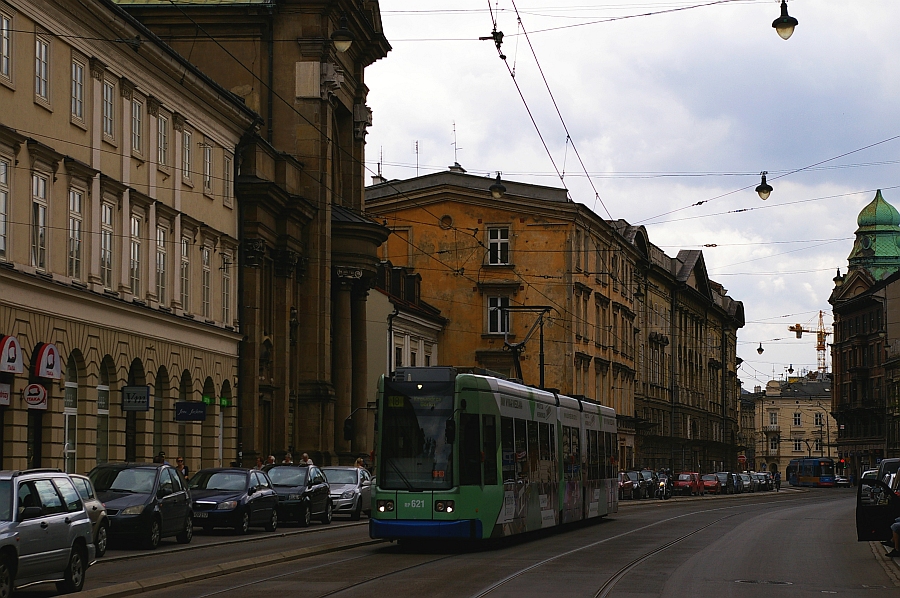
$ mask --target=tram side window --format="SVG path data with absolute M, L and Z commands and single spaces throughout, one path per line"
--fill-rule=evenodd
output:
M 514 428 L 512 418 L 504 417 L 500 417 L 501 439 L 502 467 L 502 476 L 504 483 L 510 482 L 514 483 L 516 478 L 515 465 Z
M 608 479 L 616 477 L 616 470 L 617 468 L 615 460 L 617 458 L 616 441 L 616 435 L 611 433 L 604 433 L 606 448 L 607 446 L 606 473 L 605 477 Z
M 588 445 L 587 448 L 587 465 L 586 478 L 589 480 L 595 480 L 599 479 L 599 467 L 600 463 L 599 459 L 598 432 L 595 430 L 587 430 Z
M 481 446 L 479 424 L 479 415 L 463 413 L 460 417 L 460 439 L 459 448 L 460 458 L 459 465 L 460 485 L 481 485 Z
M 485 485 L 497 485 L 497 450 L 496 421 L 494 415 L 483 415 L 483 442 L 484 464 L 484 481 Z
M 580 479 L 580 467 L 581 461 L 580 457 L 581 451 L 580 446 L 579 429 L 567 426 L 563 426 L 563 448 L 565 477 L 566 481 L 574 481 Z
M 541 422 L 538 423 L 539 435 L 539 444 L 540 460 L 545 461 L 550 460 L 550 424 Z
M 528 445 L 528 458 L 529 470 L 532 476 L 532 480 L 536 481 L 538 476 L 540 453 L 538 427 L 538 422 L 534 421 L 527 421 Z
M 606 434 L 602 432 L 597 432 L 598 452 L 598 470 L 597 475 L 600 480 L 606 477 L 607 472 L 608 456 L 606 442 Z
M 516 418 L 514 421 L 514 430 L 515 434 L 514 439 L 515 447 L 516 479 L 527 481 L 528 477 L 528 472 L 526 468 L 527 464 L 527 438 L 526 431 L 528 423 L 524 420 Z

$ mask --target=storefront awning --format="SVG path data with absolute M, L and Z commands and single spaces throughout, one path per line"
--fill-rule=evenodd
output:
M 24 370 L 21 347 L 16 337 L 9 335 L 0 335 L 0 373 L 5 373 L 22 374 Z

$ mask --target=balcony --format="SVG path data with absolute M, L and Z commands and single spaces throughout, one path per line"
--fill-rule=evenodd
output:
M 780 433 L 780 426 L 778 425 L 766 425 L 764 426 L 763 427 L 763 431 L 767 433 Z

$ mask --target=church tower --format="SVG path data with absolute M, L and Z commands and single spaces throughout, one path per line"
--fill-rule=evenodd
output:
M 848 258 L 849 270 L 866 269 L 875 281 L 880 280 L 900 270 L 900 213 L 884 199 L 879 189 L 874 199 L 858 214 L 856 237 L 853 248 Z

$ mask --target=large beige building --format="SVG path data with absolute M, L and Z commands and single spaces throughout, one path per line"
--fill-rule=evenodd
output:
M 82 473 L 107 460 L 148 460 L 160 450 L 184 455 L 190 468 L 224 464 L 235 457 L 236 409 L 231 406 L 239 369 L 235 262 L 238 245 L 238 218 L 233 191 L 236 146 L 259 117 L 154 37 L 148 30 L 109 1 L 0 0 L 0 286 L 0 339 L 6 352 L 0 375 L 3 468 L 51 466 Z M 194 413 L 206 411 L 204 421 L 176 422 L 176 403 L 192 401 Z
M 756 403 L 756 417 L 755 426 L 757 437 L 755 449 L 755 466 L 759 471 L 784 472 L 791 459 L 807 457 L 838 457 L 837 453 L 832 447 L 839 437 L 837 425 L 830 412 L 831 381 L 815 372 L 805 376 L 790 377 L 786 380 L 773 380 L 768 382 L 763 392 L 755 395 Z

